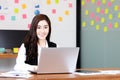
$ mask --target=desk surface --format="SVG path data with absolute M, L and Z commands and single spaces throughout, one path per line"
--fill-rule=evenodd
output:
M 2 79 L 7 80 L 20 80 L 18 79 L 23 80 L 120 80 L 120 74 L 114 75 L 109 74 L 105 75 L 102 74 L 98 75 L 86 75 L 88 76 L 84 75 L 70 74 L 46 74 L 38 75 L 34 74 L 33 76 L 27 79 L 15 78 L 0 78 L 0 80 L 4 80 Z M 111 68 L 107 69 L 103 68 L 105 69 L 101 68 L 103 69 L 86 69 L 89 70 L 120 70 L 120 68 L 113 68 L 115 69 Z

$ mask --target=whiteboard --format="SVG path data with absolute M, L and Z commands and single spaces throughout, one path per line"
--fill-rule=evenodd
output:
M 76 1 L 72 0 L 0 0 L 0 29 L 4 29 L 4 30 L 8 29 L 9 30 L 29 30 L 31 21 L 34 16 L 38 14 L 47 14 L 49 17 L 51 21 L 52 28 L 51 41 L 56 42 L 59 46 L 68 47 L 75 47 L 76 45 Z

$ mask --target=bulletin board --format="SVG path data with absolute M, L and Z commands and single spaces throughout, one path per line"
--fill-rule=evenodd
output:
M 76 1 L 72 0 L 0 0 L 0 29 L 9 30 L 29 30 L 32 18 L 36 15 L 39 14 L 47 14 L 51 21 L 52 27 L 52 29 L 51 40 L 55 42 L 62 47 L 62 46 L 67 47 L 74 46 L 75 48 L 76 44 Z
M 120 60 L 119 55 L 120 57 L 120 4 L 120 0 L 81 0 L 81 35 L 81 67 L 86 68 L 90 68 L 97 67 L 95 68 L 106 67 L 120 67 L 120 64 L 116 61 L 119 61 Z
M 112 31 L 116 31 L 120 30 L 120 26 L 119 28 L 120 22 L 120 4 L 119 6 L 120 1 L 118 0 L 83 0 L 81 1 L 82 11 L 81 9 L 82 13 L 82 28 L 83 30 L 87 30 L 102 31 L 104 33 Z

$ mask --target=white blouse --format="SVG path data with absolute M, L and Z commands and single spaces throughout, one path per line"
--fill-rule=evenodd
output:
M 17 71 L 28 71 L 28 70 L 35 70 L 37 66 L 35 65 L 26 64 L 25 61 L 26 60 L 26 49 L 25 49 L 24 44 L 22 44 L 19 50 L 17 58 L 16 58 L 16 63 L 14 67 L 14 70 L 17 70 Z M 38 45 L 38 59 L 39 59 L 40 53 L 41 53 L 41 47 Z M 46 47 L 48 47 L 48 43 L 46 42 L 47 44 L 46 44 Z M 39 61 L 39 60 L 38 60 Z

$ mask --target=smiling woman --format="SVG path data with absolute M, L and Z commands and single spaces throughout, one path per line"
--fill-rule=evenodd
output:
M 50 20 L 47 15 L 43 14 L 39 14 L 37 15 L 33 18 L 30 28 L 30 29 L 24 40 L 24 41 L 19 50 L 18 55 L 16 60 L 16 64 L 14 68 L 16 70 L 25 70 L 23 71 L 33 70 L 37 67 L 38 63 L 38 56 L 40 56 L 41 48 L 44 47 L 57 47 L 57 44 L 53 42 L 50 41 L 51 29 L 51 24 Z
M 46 41 L 46 38 L 49 32 L 49 26 L 46 20 L 41 20 L 38 24 L 36 32 L 37 32 L 37 36 L 39 39 L 38 43 L 41 47 L 45 47 L 46 43 L 45 45 Z

